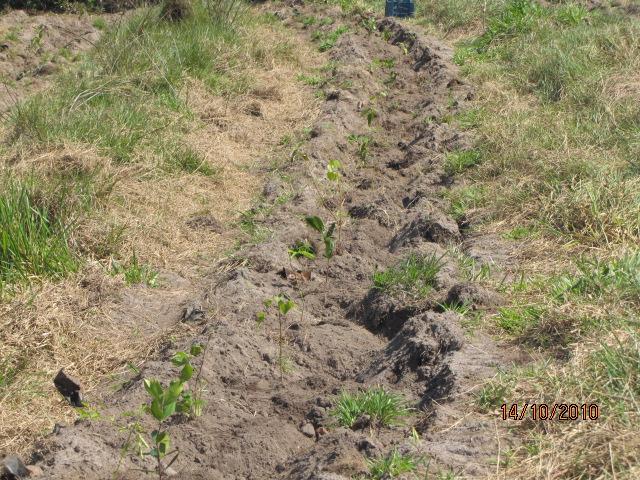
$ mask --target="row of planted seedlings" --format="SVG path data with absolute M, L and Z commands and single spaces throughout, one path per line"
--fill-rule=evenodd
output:
M 305 308 L 305 293 L 303 285 L 312 279 L 312 270 L 309 263 L 318 260 L 319 251 L 309 239 L 299 239 L 288 248 L 289 272 L 285 269 L 285 278 L 290 279 L 296 299 L 283 291 L 263 301 L 263 308 L 256 315 L 256 322 L 259 328 L 269 321 L 276 323 L 278 351 L 276 365 L 283 385 L 286 374 L 292 371 L 292 363 L 285 352 L 289 342 L 286 335 L 289 325 L 289 319 L 293 316 L 303 323 Z M 403 397 L 380 386 L 374 386 L 354 393 L 342 391 L 335 401 L 330 415 L 333 420 L 330 426 L 357 430 L 366 429 L 374 436 L 384 428 L 405 425 L 405 420 L 414 410 Z M 324 303 L 327 303 L 330 264 L 342 251 L 343 231 L 349 216 L 345 210 L 346 190 L 343 165 L 339 160 L 333 159 L 326 164 L 325 176 L 329 184 L 329 199 L 317 182 L 312 183 L 328 212 L 328 217 L 324 219 L 316 215 L 304 215 L 304 223 L 317 235 L 322 247 L 322 255 L 324 262 L 323 287 Z M 386 455 L 366 458 L 368 473 L 355 479 L 371 479 L 394 478 L 404 474 L 419 473 L 429 476 L 429 462 L 422 456 L 415 453 L 419 449 L 420 436 L 415 428 L 410 428 L 410 444 L 401 448 L 394 448 Z M 347 138 L 348 142 L 355 146 L 358 166 L 366 167 L 371 146 L 375 144 L 372 136 L 351 134 Z M 379 114 L 373 104 L 362 110 L 370 129 Z M 419 265 L 426 264 L 433 268 L 433 278 L 441 265 L 441 258 L 420 258 Z M 376 272 L 373 276 L 373 287 L 383 291 L 387 290 L 387 285 L 378 278 L 386 272 Z M 297 269 L 293 261 L 307 264 L 307 270 Z M 411 270 L 402 263 L 396 269 Z M 430 284 L 432 280 L 430 276 L 423 281 Z M 414 287 L 417 278 L 408 287 Z M 294 308 L 299 310 L 299 316 L 295 314 Z M 420 276 L 428 277 L 420 270 Z

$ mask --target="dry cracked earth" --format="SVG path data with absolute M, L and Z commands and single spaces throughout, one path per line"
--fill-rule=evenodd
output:
M 166 342 L 155 357 L 115 389 L 105 387 L 101 396 L 87 399 L 102 413 L 100 418 L 57 427 L 29 459 L 50 479 L 140 479 L 154 464 L 120 452 L 127 437 L 125 412 L 137 411 L 147 398 L 142 379 L 155 377 L 166 383 L 177 374 L 169 359 L 195 342 L 207 345 L 200 372 L 206 404 L 202 417 L 190 420 L 174 415 L 169 428 L 173 443 L 180 453 L 169 472 L 177 478 L 234 480 L 249 479 L 341 480 L 367 474 L 367 458 L 388 454 L 395 449 L 429 459 L 430 472 L 453 472 L 464 478 L 486 477 L 494 469 L 499 450 L 500 425 L 473 412 L 473 389 L 517 359 L 511 349 L 482 334 L 466 332 L 458 313 L 442 310 L 441 303 L 464 303 L 478 309 L 491 309 L 501 301 L 497 294 L 465 280 L 451 248 L 455 246 L 481 263 L 508 262 L 509 254 L 496 239 L 472 236 L 449 215 L 445 194 L 452 182 L 443 169 L 444 154 L 470 141 L 443 120 L 471 99 L 474 91 L 459 79 L 448 47 L 393 19 L 377 19 L 377 30 L 370 32 L 360 26 L 362 19 L 353 19 L 349 32 L 341 36 L 329 53 L 332 63 L 331 81 L 325 87 L 321 115 L 295 156 L 271 176 L 264 188 L 265 202 L 275 205 L 264 225 L 274 233 L 267 241 L 244 247 L 215 268 L 191 303 L 168 305 L 178 323 L 186 306 L 206 313 L 188 321 L 190 334 Z M 381 428 L 341 428 L 329 414 L 339 392 L 379 385 L 404 396 L 415 409 L 403 425 Z M 390 293 L 373 288 L 372 275 L 401 261 L 410 253 L 436 255 L 444 263 L 427 298 L 417 299 L 404 291 Z M 330 260 L 291 260 L 287 251 L 298 240 L 309 240 L 322 252 L 320 238 L 303 221 L 305 215 L 316 215 L 328 221 L 340 204 L 347 213 L 340 232 L 337 255 Z M 298 303 L 287 319 L 285 351 L 292 368 L 282 379 L 277 364 L 277 327 L 269 321 L 257 329 L 255 319 L 264 299 L 283 293 Z M 310 41 L 311 32 L 303 26 L 303 17 L 319 13 L 313 5 L 281 6 L 274 13 L 304 41 Z M 327 161 L 338 158 L 342 164 L 339 188 L 326 179 Z M 357 138 L 372 137 L 364 156 Z M 371 66 L 380 60 L 393 60 L 393 69 Z M 339 16 L 324 6 L 320 14 Z

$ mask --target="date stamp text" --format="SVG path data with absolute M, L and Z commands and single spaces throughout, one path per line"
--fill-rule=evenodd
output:
M 550 404 L 542 403 L 538 404 L 534 403 L 508 404 L 505 403 L 500 407 L 502 420 L 518 420 L 531 419 L 535 421 L 557 420 L 562 421 L 593 420 L 597 420 L 600 415 L 600 407 L 596 404 L 572 404 L 558 403 Z

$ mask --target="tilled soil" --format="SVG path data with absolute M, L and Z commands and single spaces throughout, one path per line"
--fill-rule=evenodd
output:
M 147 362 L 142 371 L 95 401 L 102 418 L 59 427 L 37 450 L 33 459 L 49 478 L 112 478 L 120 462 L 117 478 L 141 478 L 141 469 L 154 467 L 128 454 L 121 459 L 121 448 L 127 437 L 125 412 L 137 411 L 147 400 L 142 378 L 157 378 L 166 383 L 177 374 L 169 359 L 173 353 L 197 342 L 207 345 L 201 376 L 206 387 L 204 415 L 192 420 L 175 417 L 170 427 L 171 440 L 181 453 L 171 468 L 178 479 L 340 479 L 367 474 L 366 458 L 387 454 L 395 448 L 429 458 L 431 471 L 452 470 L 465 477 L 484 477 L 494 468 L 499 449 L 496 424 L 472 413 L 473 389 L 514 359 L 510 349 L 481 334 L 465 335 L 461 316 L 438 306 L 447 300 L 490 309 L 501 302 L 498 295 L 466 281 L 448 247 L 460 246 L 481 262 L 509 256 L 490 240 L 468 238 L 448 213 L 443 193 L 452 183 L 442 168 L 446 151 L 466 146 L 468 140 L 443 120 L 473 96 L 470 87 L 459 81 L 448 47 L 410 30 L 401 22 L 387 19 L 378 21 L 378 31 L 370 33 L 354 21 L 328 54 L 334 63 L 331 82 L 325 86 L 323 110 L 306 143 L 264 188 L 265 201 L 278 205 L 265 225 L 274 232 L 268 242 L 244 247 L 203 281 L 201 296 L 192 302 L 207 313 L 205 320 L 185 321 L 181 339 L 168 341 L 155 360 Z M 377 429 L 350 430 L 336 426 L 329 413 L 338 393 L 378 385 L 403 395 L 417 410 L 404 425 Z M 403 292 L 388 294 L 372 288 L 372 274 L 397 263 L 410 252 L 441 255 L 443 263 L 435 289 L 422 299 Z M 317 215 L 328 221 L 343 199 L 349 215 L 339 234 L 338 253 L 333 259 L 298 262 L 289 258 L 288 250 L 296 240 L 310 239 L 321 253 L 321 243 L 303 220 L 304 215 Z M 289 315 L 285 349 L 292 367 L 282 380 L 277 363 L 277 326 L 269 320 L 259 329 L 255 320 L 264 300 L 284 292 L 299 304 Z M 314 14 L 340 17 L 339 13 L 300 5 L 274 12 L 306 41 L 311 32 L 302 25 L 303 17 Z M 325 176 L 327 162 L 336 158 L 343 164 L 341 187 L 332 186 Z M 355 134 L 372 136 L 368 153 L 359 156 Z M 296 194 L 287 202 L 278 201 L 292 187 Z M 374 109 L 376 114 L 370 128 L 366 114 Z M 412 426 L 420 435 L 419 442 L 412 438 Z M 311 279 L 300 273 L 311 271 Z

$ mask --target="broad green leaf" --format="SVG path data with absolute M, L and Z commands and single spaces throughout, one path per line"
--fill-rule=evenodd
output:
M 306 216 L 305 218 L 305 222 L 310 226 L 317 231 L 321 233 L 324 231 L 324 224 L 322 220 L 318 217 L 316 216 Z
M 329 161 L 329 168 L 333 170 L 337 170 L 341 168 L 342 167 L 341 162 L 335 159 Z
M 159 398 L 163 395 L 163 390 L 161 385 L 158 380 L 152 379 L 144 379 L 144 386 L 146 391 L 154 398 Z
M 150 434 L 155 445 L 157 450 L 156 454 L 158 454 L 159 458 L 163 458 L 167 453 L 169 449 L 170 445 L 170 438 L 167 432 L 165 431 L 158 432 L 157 429 Z
M 189 363 L 189 356 L 186 352 L 180 351 L 174 354 L 171 360 L 174 365 L 176 366 L 180 366 L 185 365 L 188 361 Z
M 200 344 L 194 344 L 191 346 L 190 353 L 191 355 L 195 357 L 200 355 L 203 351 L 204 347 Z
M 266 317 L 266 313 L 264 312 L 258 312 L 256 315 L 256 321 L 258 325 L 260 325 L 265 322 Z
M 174 402 L 178 399 L 183 390 L 184 386 L 182 381 L 177 380 L 171 382 L 164 395 L 164 400 L 165 404 L 169 403 Z
M 156 420 L 161 421 L 165 419 L 167 417 L 164 417 L 163 412 L 163 404 L 161 399 L 154 399 L 151 404 L 149 409 L 152 415 Z
M 334 254 L 335 244 L 334 239 L 330 237 L 326 237 L 324 240 L 325 248 L 325 255 L 328 259 L 332 258 Z
M 164 420 L 168 418 L 175 413 L 176 407 L 176 401 L 172 401 L 171 403 L 165 404 L 163 410 L 162 414 L 163 416 L 162 420 Z
M 278 307 L 281 314 L 286 315 L 294 306 L 294 302 L 291 300 L 284 298 L 282 298 L 278 303 Z
M 194 369 L 191 363 L 186 363 L 183 367 L 180 374 L 180 379 L 182 382 L 186 382 L 191 379 Z

